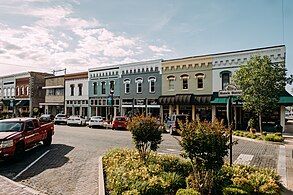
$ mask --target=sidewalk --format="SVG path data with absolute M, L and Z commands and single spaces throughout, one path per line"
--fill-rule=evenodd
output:
M 36 195 L 43 195 L 43 193 L 41 193 L 35 190 L 23 185 L 13 181 L 7 178 L 0 175 L 0 195 Z

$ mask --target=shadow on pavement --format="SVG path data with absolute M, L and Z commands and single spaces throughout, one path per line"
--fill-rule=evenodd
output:
M 7 177 L 11 179 L 17 175 L 38 158 L 47 151 L 50 150 L 47 154 L 40 159 L 33 165 L 17 178 L 16 181 L 24 180 L 39 174 L 48 169 L 57 168 L 62 166 L 68 162 L 69 158 L 65 156 L 67 154 L 75 148 L 67 145 L 59 144 L 53 144 L 49 147 L 45 147 L 41 145 L 34 148 L 26 152 L 23 159 L 19 162 L 5 161 L 0 162 L 0 174 Z

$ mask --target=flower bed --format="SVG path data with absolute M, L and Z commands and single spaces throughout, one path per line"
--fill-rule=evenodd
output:
M 115 149 L 110 151 L 104 156 L 103 161 L 105 175 L 106 189 L 109 194 L 171 194 L 199 194 L 197 189 L 190 189 L 193 187 L 188 183 L 192 178 L 192 167 L 190 161 L 180 157 L 171 155 L 160 155 L 152 151 L 146 161 L 142 161 L 137 150 L 123 149 Z M 274 171 L 267 169 L 261 169 L 253 167 L 236 165 L 231 167 L 225 165 L 222 169 L 221 174 L 217 176 L 217 185 L 221 185 L 223 195 L 238 194 L 280 194 L 281 189 L 281 185 L 279 181 L 279 177 Z M 218 194 L 215 189 L 214 194 Z
M 283 142 L 284 140 L 284 139 L 281 133 L 268 133 L 264 132 L 263 135 L 262 135 L 258 133 L 252 133 L 247 131 L 235 130 L 237 131 L 233 131 L 233 135 L 238 136 L 245 137 L 253 139 L 260 140 L 276 142 Z

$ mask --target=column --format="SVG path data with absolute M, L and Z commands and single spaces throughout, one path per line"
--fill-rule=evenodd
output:
M 192 105 L 192 120 L 195 121 L 196 120 L 195 115 L 195 109 L 196 111 L 195 107 L 196 109 L 195 105 Z
M 173 106 L 171 105 L 169 105 L 169 116 L 172 116 L 173 112 Z
M 117 114 L 117 110 L 115 106 L 114 108 L 113 106 L 114 112 L 113 120 L 115 118 Z
M 176 115 L 179 115 L 179 105 L 176 105 Z
M 214 122 L 216 118 L 216 106 L 214 105 L 212 105 L 212 122 Z
M 161 121 L 160 121 L 162 125 L 164 122 L 164 116 L 163 109 L 163 105 L 160 105 L 160 113 Z
M 280 124 L 283 128 L 283 132 L 285 129 L 285 106 L 282 105 L 280 108 Z

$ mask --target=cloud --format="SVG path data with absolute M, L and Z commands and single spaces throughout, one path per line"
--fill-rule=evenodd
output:
M 67 68 L 69 72 L 84 71 L 90 67 L 101 66 L 108 64 L 118 64 L 137 61 L 148 58 L 155 58 L 159 56 L 163 56 L 167 53 L 172 53 L 173 51 L 165 45 L 159 46 L 151 45 L 145 40 L 139 37 L 131 37 L 122 32 L 115 32 L 111 31 L 96 18 L 83 18 L 75 12 L 73 4 L 67 3 L 53 6 L 45 0 L 26 0 L 27 5 L 19 9 L 20 0 L 14 0 L 6 4 L 17 9 L 7 9 L 0 14 L 8 13 L 13 16 L 22 16 L 24 24 L 18 24 L 14 23 L 12 18 L 7 17 L 7 23 L 0 23 L 0 63 L 1 67 L 4 63 L 12 64 L 25 65 L 30 67 L 16 69 L 27 69 L 47 71 L 57 68 Z M 74 4 L 79 4 L 79 1 L 73 1 Z M 14 71 L 15 67 L 9 70 Z M 42 3 L 40 8 L 38 3 Z M 0 8 L 5 9 L 5 6 Z

